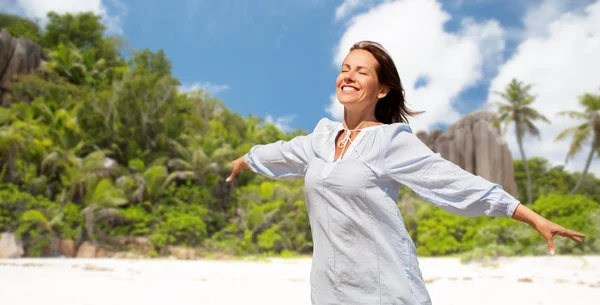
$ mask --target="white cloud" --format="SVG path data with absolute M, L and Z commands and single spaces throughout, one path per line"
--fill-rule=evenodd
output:
M 288 131 L 292 130 L 291 124 L 293 120 L 294 120 L 296 116 L 294 115 L 289 115 L 276 118 L 274 118 L 270 115 L 265 116 L 265 122 L 273 124 L 279 129 L 284 132 L 288 132 Z
M 326 112 L 330 114 L 331 117 L 335 120 L 339 121 L 343 121 L 344 116 L 344 109 L 343 105 L 340 104 L 335 94 L 330 95 L 330 104 L 325 108 Z
M 104 22 L 107 27 L 108 32 L 122 34 L 120 22 L 121 17 L 126 13 L 126 9 L 124 5 L 117 0 L 110 0 L 113 5 L 119 10 L 119 14 L 114 16 L 109 15 L 105 4 L 100 0 L 14 0 L 7 9 L 14 11 L 21 10 L 26 17 L 36 20 L 40 20 L 43 25 L 47 20 L 46 13 L 53 11 L 59 14 L 70 13 L 86 12 L 90 11 L 102 16 Z
M 185 84 L 181 85 L 179 89 L 182 92 L 189 92 L 201 89 L 208 92 L 212 95 L 216 95 L 220 93 L 230 89 L 229 85 L 223 84 L 216 84 L 208 82 L 195 82 L 197 83 Z
M 548 29 L 548 24 L 558 19 L 563 13 L 567 11 L 567 2 L 562 0 L 544 0 L 539 4 L 529 8 L 523 20 L 525 27 L 525 38 L 530 38 L 536 36 L 542 36 L 547 34 Z
M 553 141 L 559 132 L 579 122 L 555 114 L 563 110 L 580 110 L 577 97 L 586 92 L 598 94 L 600 85 L 600 11 L 600 1 L 590 4 L 580 15 L 570 12 L 556 13 L 556 8 L 547 8 L 556 5 L 556 1 L 550 0 L 541 4 L 539 11 L 548 13 L 538 13 L 536 7 L 525 17 L 529 37 L 521 42 L 512 58 L 499 68 L 499 73 L 491 84 L 488 102 L 499 100 L 497 96 L 491 92 L 502 90 L 513 77 L 534 85 L 531 91 L 538 97 L 533 106 L 552 121 L 552 124 L 538 123 L 541 133 L 541 141 L 529 138 L 524 145 L 527 157 L 540 156 L 547 158 L 554 164 L 563 164 L 571 139 L 559 142 Z M 586 148 L 566 165 L 568 170 L 582 171 L 588 151 Z M 509 134 L 507 140 L 515 158 L 520 158 L 515 138 Z M 596 158 L 592 164 L 592 171 L 596 176 L 600 176 L 600 160 Z M 542 23 L 530 21 L 537 14 L 548 16 L 556 16 L 556 18 L 548 18 Z M 509 128 L 509 133 L 515 134 Z
M 452 102 L 462 91 L 482 80 L 485 75 L 484 61 L 498 62 L 504 48 L 503 31 L 496 21 L 487 21 L 478 23 L 470 19 L 463 20 L 461 30 L 456 33 L 445 32 L 444 25 L 451 17 L 436 0 L 405 0 L 383 3 L 362 14 L 352 17 L 335 51 L 334 62 L 336 69 L 340 65 L 352 44 L 361 40 L 371 40 L 379 42 L 389 51 L 395 62 L 405 89 L 408 106 L 416 110 L 426 110 L 424 114 L 409 120 L 414 130 L 429 130 L 435 123 L 444 123 L 451 124 L 460 118 L 460 114 L 452 107 Z M 333 95 L 330 105 L 326 109 L 335 120 L 343 119 L 343 109 Z M 417 79 L 428 79 L 426 84 L 415 88 Z
M 336 21 L 341 19 L 347 16 L 355 10 L 359 8 L 364 7 L 372 3 L 374 1 L 372 0 L 344 0 L 344 2 L 336 8 L 335 13 L 335 19 Z

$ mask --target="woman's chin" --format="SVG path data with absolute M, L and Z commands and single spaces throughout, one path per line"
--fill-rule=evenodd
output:
M 355 99 L 344 97 L 346 98 L 339 98 L 338 96 L 338 99 L 339 103 L 345 106 L 350 106 L 348 105 L 356 104 L 358 101 Z

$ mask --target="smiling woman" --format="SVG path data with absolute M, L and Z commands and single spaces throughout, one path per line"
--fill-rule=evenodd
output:
M 335 84 L 338 101 L 344 106 L 344 122 L 335 122 L 322 118 L 311 134 L 264 145 L 256 145 L 246 154 L 233 162 L 233 171 L 226 181 L 230 181 L 243 169 L 249 169 L 268 178 L 283 180 L 305 179 L 305 193 L 313 240 L 313 257 L 310 278 L 312 303 L 316 305 L 333 304 L 388 304 L 421 305 L 432 304 L 419 267 L 415 245 L 405 227 L 396 202 L 400 187 L 405 186 L 434 205 L 451 213 L 468 217 L 483 215 L 501 217 L 510 217 L 530 224 L 547 240 L 549 249 L 553 253 L 552 237 L 557 234 L 581 243 L 582 234 L 568 230 L 543 218 L 527 208 L 496 184 L 467 172 L 433 152 L 413 134 L 406 118 L 419 114 L 405 107 L 404 93 L 398 73 L 393 61 L 382 46 L 373 42 L 363 41 L 354 45 L 344 60 Z
M 361 102 L 372 101 L 363 104 L 371 107 L 373 109 L 351 109 L 365 113 L 374 113 L 375 119 L 382 123 L 387 124 L 399 122 L 408 123 L 408 116 L 414 116 L 422 113 L 409 110 L 405 104 L 404 91 L 396 66 L 383 47 L 375 42 L 365 41 L 354 44 L 342 64 L 341 71 L 337 78 L 336 84 L 337 88 L 336 93 L 338 100 L 346 110 Z M 360 91 L 361 95 L 347 94 Z

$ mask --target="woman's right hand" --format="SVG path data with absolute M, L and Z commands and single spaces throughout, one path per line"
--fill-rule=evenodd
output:
M 249 168 L 245 161 L 243 156 L 231 162 L 233 163 L 233 168 L 232 172 L 228 178 L 227 176 L 226 182 L 231 182 L 240 171 L 244 169 L 249 169 Z

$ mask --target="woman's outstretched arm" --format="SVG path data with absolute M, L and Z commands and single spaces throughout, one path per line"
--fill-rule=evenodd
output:
M 453 214 L 470 217 L 482 215 L 508 217 L 528 224 L 537 231 L 546 239 L 550 253 L 554 254 L 553 236 L 557 235 L 570 238 L 578 243 L 582 243 L 583 234 L 569 230 L 544 218 L 520 203 L 518 200 L 503 190 L 501 186 L 464 170 L 457 165 L 445 159 L 432 151 L 413 134 L 409 131 L 398 130 L 396 134 L 392 135 L 385 160 L 390 178 L 412 189 L 420 197 Z

